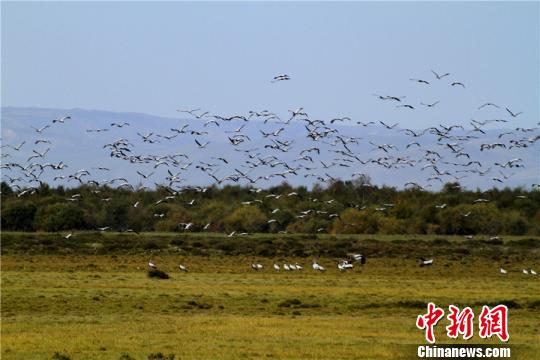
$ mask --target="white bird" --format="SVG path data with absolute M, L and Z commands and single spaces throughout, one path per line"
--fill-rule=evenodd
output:
M 297 263 L 295 264 L 296 270 L 301 270 L 304 268 L 302 266 Z
M 345 260 L 343 260 L 339 262 L 337 266 L 340 271 L 346 271 L 346 270 L 354 268 L 354 265 Z
M 19 151 L 26 142 L 27 141 L 24 141 L 20 143 L 20 144 L 16 146 L 6 145 L 17 151 Z
M 288 264 L 283 264 L 283 269 L 286 271 L 290 271 L 291 270 Z
M 361 254 L 352 254 L 352 259 L 353 257 L 354 261 L 360 262 L 362 265 L 366 263 L 366 259 L 367 260 L 365 256 Z
M 184 272 L 188 272 L 188 271 L 187 267 L 181 264 L 179 264 L 179 267 L 180 271 Z
M 191 223 L 181 223 L 178 225 L 183 225 L 184 228 L 182 229 L 185 231 L 189 230 L 194 224 L 190 222 Z
M 428 259 L 420 258 L 420 267 L 429 266 L 433 265 L 433 261 L 435 261 L 432 259 Z
M 273 266 L 276 271 L 280 271 L 280 266 L 277 264 L 273 264 Z
M 45 129 L 50 127 L 50 125 L 46 125 L 40 128 L 36 128 L 32 126 L 31 127 L 38 133 L 40 133 L 44 131 Z
M 529 275 L 529 273 L 527 269 L 524 269 L 522 270 L 523 274 L 528 275 Z
M 60 123 L 64 123 L 65 120 L 70 119 L 72 118 L 70 116 L 66 116 L 64 117 L 58 118 L 53 120 L 52 122 L 54 123 L 58 122 Z
M 148 266 L 153 269 L 157 269 L 157 267 L 153 261 L 151 259 L 148 263 Z
M 313 262 L 312 266 L 314 270 L 319 271 L 325 271 L 325 268 L 316 262 Z
M 507 274 L 507 270 L 506 270 L 502 268 L 500 268 L 500 273 L 503 274 Z
M 535 271 L 536 270 L 530 269 L 530 274 L 533 275 L 537 275 L 537 272 Z
M 263 265 L 262 264 L 254 263 L 252 264 L 251 265 L 252 269 L 257 271 L 263 269 Z
M 65 236 L 63 237 L 66 239 L 67 239 L 71 238 L 73 234 L 71 233 L 70 233 Z

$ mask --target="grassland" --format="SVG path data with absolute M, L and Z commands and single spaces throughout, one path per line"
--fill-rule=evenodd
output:
M 444 308 L 449 304 L 470 305 L 478 315 L 481 305 L 504 303 L 510 307 L 509 326 L 513 358 L 540 359 L 540 278 L 521 274 L 521 268 L 540 268 L 540 250 L 538 239 L 510 238 L 495 242 L 486 241 L 485 237 L 473 242 L 459 238 L 341 237 L 336 240 L 346 242 L 346 250 L 362 248 L 368 257 L 368 263 L 347 273 L 339 273 L 335 267 L 339 248 L 330 237 L 313 238 L 303 237 L 283 239 L 268 236 L 245 238 L 223 250 L 218 238 L 195 235 L 178 240 L 178 235 L 162 234 L 146 234 L 138 238 L 116 238 L 113 234 L 98 236 L 87 234 L 74 237 L 79 243 L 64 242 L 53 234 L 4 234 L 2 262 L 2 359 L 51 359 L 55 351 L 75 359 L 122 359 L 147 359 L 150 353 L 176 354 L 176 359 L 230 359 L 253 358 L 278 359 L 415 359 L 416 345 L 425 343 L 422 332 L 415 328 L 416 316 L 425 312 L 426 302 L 431 301 Z M 274 261 L 298 262 L 308 267 L 316 250 L 322 255 L 318 260 L 329 269 L 324 273 L 316 273 L 308 268 L 300 272 L 276 273 L 269 268 Z M 172 277 L 167 280 L 149 279 L 146 273 L 146 263 L 151 258 Z M 266 247 L 246 246 L 250 240 L 259 242 L 272 241 L 268 245 L 283 249 L 270 256 L 261 256 L 257 251 L 267 252 Z M 437 256 L 432 268 L 417 267 L 417 253 Z M 437 326 L 438 341 L 451 343 L 444 334 L 445 320 Z M 250 271 L 251 261 L 263 262 L 265 269 L 259 272 Z M 299 256 L 283 254 L 301 245 L 307 249 Z M 141 246 L 124 247 L 108 246 L 126 241 L 140 242 Z M 179 262 L 187 264 L 191 272 L 181 273 L 176 270 Z M 496 340 L 481 340 L 476 334 L 472 342 L 501 344 Z M 244 245 L 247 255 L 232 254 Z M 506 276 L 499 273 L 499 265 L 510 270 Z M 148 240 L 155 244 L 146 250 Z M 27 240 L 32 246 L 20 245 Z

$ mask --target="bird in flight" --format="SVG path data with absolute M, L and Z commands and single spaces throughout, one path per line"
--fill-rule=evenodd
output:
M 450 73 L 446 73 L 441 75 L 436 72 L 432 70 L 431 71 L 435 76 L 438 80 L 439 80 L 445 77 L 450 75 Z
M 516 117 L 520 115 L 521 114 L 523 113 L 521 112 L 515 113 L 510 110 L 511 109 L 505 108 L 508 113 L 513 117 L 515 118 Z
M 71 117 L 69 116 L 64 116 L 66 117 L 61 117 L 53 120 L 52 122 L 54 123 L 58 122 L 60 123 L 64 123 L 66 119 L 71 119 Z
M 440 102 L 438 101 L 435 102 L 430 104 L 425 103 L 421 103 L 421 105 L 428 107 L 430 107 L 430 108 L 435 106 Z
M 290 76 L 286 74 L 281 74 L 283 75 L 278 75 L 273 77 L 272 83 L 280 81 L 283 81 L 290 80 Z
M 411 78 L 410 81 L 412 81 L 425 84 L 427 85 L 431 84 L 427 81 L 422 79 L 417 79 Z
M 395 106 L 399 108 L 406 107 L 404 108 L 414 109 L 414 106 L 413 106 L 409 104 L 405 104 L 401 105 Z
M 489 102 L 488 102 L 486 103 L 485 103 L 478 108 L 478 110 L 479 110 L 483 108 L 488 106 L 492 106 L 498 109 L 500 108 L 499 106 L 493 103 Z
M 40 133 L 46 129 L 50 127 L 50 125 L 46 125 L 40 128 L 36 128 L 32 126 L 31 127 L 38 133 Z

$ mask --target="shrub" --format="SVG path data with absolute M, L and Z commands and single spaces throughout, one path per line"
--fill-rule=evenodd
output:
M 56 231 L 74 229 L 85 229 L 84 211 L 74 204 L 56 203 L 39 209 L 36 214 L 36 219 L 37 227 L 47 231 Z
M 293 307 L 301 305 L 303 303 L 298 299 L 287 299 L 289 300 L 285 300 L 278 304 L 278 307 Z
M 119 359 L 120 360 L 136 360 L 135 358 L 126 353 L 122 353 Z
M 238 208 L 230 215 L 226 217 L 224 221 L 227 231 L 242 231 L 251 233 L 258 232 L 262 232 L 266 223 L 267 219 L 263 212 L 259 208 L 255 206 L 243 206 Z
M 210 309 L 214 306 L 212 304 L 204 303 L 198 303 L 197 301 L 193 300 L 189 301 L 188 300 L 187 304 L 192 307 L 196 307 L 200 309 Z
M 62 354 L 58 352 L 55 352 L 52 357 L 52 360 L 71 360 L 71 358 L 69 356 Z
M 163 271 L 162 271 L 158 269 L 152 269 L 148 271 L 148 277 L 152 278 L 165 279 L 169 279 L 169 275 Z
M 37 208 L 33 203 L 29 202 L 18 202 L 6 206 L 2 213 L 1 221 L 3 230 L 4 229 L 23 231 L 30 231 L 34 230 L 34 219 L 37 209 Z
M 174 354 L 164 355 L 163 353 L 159 352 L 157 353 L 152 353 L 148 355 L 148 360 L 175 360 L 175 356 Z
M 143 249 L 148 250 L 155 250 L 160 248 L 160 247 L 156 242 L 152 241 L 148 241 L 143 245 Z
M 406 308 L 410 308 L 414 309 L 419 308 L 424 308 L 426 307 L 426 303 L 424 301 L 416 300 L 400 300 L 402 301 L 398 301 L 396 304 L 397 307 Z
M 369 213 L 365 211 L 361 211 L 353 208 L 350 208 L 343 211 L 338 219 L 335 220 L 332 227 L 332 232 L 337 234 L 346 233 L 352 234 L 371 233 L 376 233 L 378 229 L 378 214 Z

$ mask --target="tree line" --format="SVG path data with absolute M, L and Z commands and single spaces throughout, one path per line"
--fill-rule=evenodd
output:
M 244 186 L 212 186 L 205 188 L 186 188 L 176 194 L 165 186 L 149 189 L 134 190 L 84 184 L 76 188 L 52 187 L 44 183 L 33 193 L 16 192 L 5 182 L 1 182 L 1 224 L 3 230 L 18 231 L 40 231 L 55 232 L 69 230 L 96 230 L 100 228 L 110 231 L 149 231 L 267 233 L 395 234 L 437 234 L 460 235 L 488 234 L 495 235 L 540 235 L 540 191 L 520 188 L 491 189 L 486 191 L 462 189 L 457 183 L 447 183 L 438 193 L 415 188 L 407 189 L 370 185 L 364 181 L 345 181 L 337 180 L 325 186 L 316 183 L 311 190 L 303 186 L 295 187 L 286 183 L 262 190 Z

